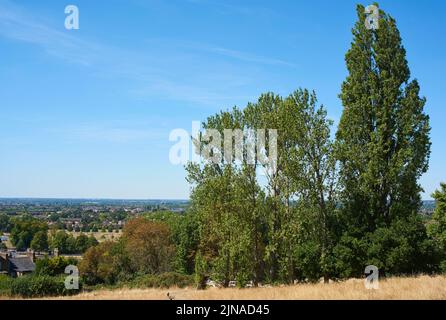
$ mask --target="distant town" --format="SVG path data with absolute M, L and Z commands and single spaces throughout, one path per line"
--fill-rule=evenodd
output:
M 118 240 L 127 221 L 138 216 L 159 212 L 168 212 L 172 214 L 183 214 L 190 203 L 186 200 L 119 200 L 89 199 L 60 199 L 0 198 L 0 274 L 7 274 L 15 277 L 34 272 L 36 268 L 36 261 L 48 257 L 62 257 L 79 260 L 81 256 L 88 248 L 96 245 L 100 242 Z M 39 231 L 44 231 L 44 235 L 39 239 Z
M 78 232 L 91 232 L 106 231 L 111 232 L 121 230 L 127 219 L 136 215 L 143 213 L 159 211 L 167 211 L 179 213 L 184 213 L 189 204 L 189 200 L 131 200 L 109 199 L 60 199 L 28 198 L 0 198 L 0 214 L 4 213 L 10 216 L 30 215 L 47 223 L 50 228 Z
M 114 199 L 73 199 L 19 198 L 0 198 L 0 214 L 5 214 L 9 216 L 14 216 L 29 215 L 46 222 L 51 229 L 65 230 L 71 232 L 117 232 L 123 228 L 125 221 L 140 214 L 161 211 L 167 211 L 181 214 L 185 212 L 189 205 L 189 200 L 136 200 Z M 420 212 L 420 215 L 427 217 L 431 216 L 435 208 L 435 201 L 431 200 L 427 200 L 423 202 Z

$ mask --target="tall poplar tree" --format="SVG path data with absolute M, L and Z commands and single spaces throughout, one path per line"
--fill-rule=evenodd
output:
M 368 28 L 365 22 L 368 17 L 363 6 L 357 5 L 358 20 L 353 29 L 353 41 L 346 57 L 348 75 L 342 86 L 341 98 L 344 108 L 337 134 L 337 156 L 340 161 L 340 176 L 343 189 L 342 198 L 344 214 L 350 227 L 350 233 L 357 237 L 381 227 L 388 227 L 395 220 L 416 214 L 420 206 L 420 194 L 421 188 L 417 181 L 427 169 L 430 152 L 429 119 L 423 110 L 426 100 L 420 96 L 420 88 L 417 80 L 411 80 L 406 54 L 395 20 L 383 11 L 379 9 L 379 23 L 376 28 Z

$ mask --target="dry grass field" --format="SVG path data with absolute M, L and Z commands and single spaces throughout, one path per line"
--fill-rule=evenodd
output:
M 79 232 L 72 231 L 67 233 L 71 234 L 75 237 L 77 237 L 81 234 L 84 234 L 88 236 L 93 236 L 99 241 L 97 242 L 111 241 L 116 240 L 120 238 L 122 234 L 122 231 L 116 232 Z
M 379 281 L 379 290 L 369 290 L 365 289 L 363 280 L 353 279 L 343 282 L 324 284 L 301 284 L 297 285 L 263 288 L 251 288 L 243 289 L 229 288 L 225 289 L 211 288 L 203 291 L 199 291 L 191 288 L 185 289 L 129 289 L 101 290 L 70 297 L 57 297 L 48 299 L 108 300 L 106 299 L 121 300 L 167 300 L 167 292 L 174 296 L 176 300 L 236 300 L 247 300 L 251 299 L 258 300 L 339 300 L 397 300 L 401 299 L 418 300 L 441 300 L 446 299 L 446 277 L 440 276 L 433 277 L 425 276 L 411 278 L 392 278 Z

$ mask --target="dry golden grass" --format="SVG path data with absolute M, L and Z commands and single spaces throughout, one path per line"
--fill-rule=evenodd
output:
M 94 232 L 79 232 L 71 231 L 66 233 L 72 234 L 74 237 L 78 237 L 80 234 L 84 234 L 88 236 L 94 236 L 98 242 L 111 241 L 119 239 L 122 235 L 122 231 L 117 232 L 100 232 L 102 231 Z
M 418 300 L 441 300 L 446 299 L 446 277 L 440 276 L 433 277 L 425 276 L 410 278 L 392 278 L 379 281 L 379 290 L 369 290 L 365 289 L 363 280 L 353 279 L 342 282 L 326 284 L 303 284 L 266 288 L 255 288 L 243 289 L 229 288 L 225 289 L 211 288 L 203 291 L 199 291 L 191 288 L 185 289 L 129 289 L 101 290 L 70 297 L 59 297 L 51 299 L 109 300 L 166 300 L 168 291 L 175 297 L 175 300 L 267 300 L 335 300 L 339 299 L 346 300 L 397 300 L 401 299 Z

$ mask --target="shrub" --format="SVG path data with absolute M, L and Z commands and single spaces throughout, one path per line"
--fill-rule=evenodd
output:
M 136 218 L 129 221 L 126 225 L 124 229 L 122 238 L 124 242 L 125 250 L 129 258 L 129 261 L 132 269 L 142 273 L 150 274 L 167 272 L 172 270 L 172 264 L 175 253 L 175 249 L 171 239 L 171 235 L 169 227 L 165 223 L 159 222 L 153 222 L 143 218 Z
M 36 268 L 35 273 L 41 275 L 56 276 L 65 273 L 65 268 L 69 265 L 77 265 L 77 260 L 73 258 L 65 258 L 60 256 L 51 258 L 46 257 L 43 259 L 38 259 L 36 262 Z
M 10 296 L 11 294 L 11 286 L 13 279 L 10 277 L 6 275 L 0 275 L 0 296 Z
M 439 264 L 436 258 L 435 245 L 427 238 L 426 229 L 419 216 L 412 216 L 407 219 L 399 219 L 394 221 L 389 227 L 377 229 L 374 233 L 369 235 L 369 242 L 367 250 L 368 259 L 367 264 L 372 264 L 377 266 L 383 274 L 405 274 L 428 273 L 435 271 L 435 266 Z
M 139 276 L 134 279 L 130 282 L 130 287 L 137 288 L 164 288 L 177 287 L 182 288 L 194 285 L 194 279 L 192 275 L 187 275 L 175 272 L 167 272 L 157 275 L 145 275 Z
M 104 242 L 96 246 L 89 248 L 83 256 L 83 258 L 79 264 L 79 270 L 86 284 L 93 285 L 101 283 L 111 284 L 115 282 L 116 275 L 115 264 L 115 257 L 111 254 L 112 248 L 118 244 L 110 242 Z
M 36 275 L 30 275 L 17 278 L 12 280 L 11 285 L 11 295 L 16 296 L 20 296 L 25 298 L 63 295 L 68 293 L 64 285 L 64 277 L 55 277 Z
M 315 282 L 319 280 L 322 275 L 322 272 L 320 266 L 320 262 L 321 250 L 319 246 L 316 242 L 312 241 L 307 241 L 307 242 L 297 245 L 295 249 L 295 260 L 296 274 L 299 280 L 306 280 L 311 282 Z

